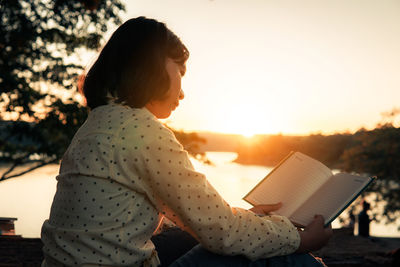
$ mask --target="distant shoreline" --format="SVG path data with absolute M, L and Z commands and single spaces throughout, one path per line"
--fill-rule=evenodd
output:
M 273 167 L 279 162 L 273 161 L 260 159 L 248 158 L 243 157 L 238 153 L 236 154 L 238 155 L 237 157 L 233 162 L 244 165 L 257 165 L 267 167 Z

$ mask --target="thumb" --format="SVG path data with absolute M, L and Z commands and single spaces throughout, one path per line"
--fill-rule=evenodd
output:
M 326 233 L 328 236 L 332 236 L 333 234 L 333 232 L 331 224 L 328 225 L 328 226 L 324 228 L 325 235 Z
M 251 209 L 250 210 L 254 212 L 254 213 L 266 215 L 270 212 L 280 209 L 282 207 L 282 203 L 280 202 L 275 204 L 271 204 L 259 205 L 255 206 Z
M 323 227 L 324 223 L 324 219 L 322 215 L 315 215 L 313 220 L 310 222 L 308 226 L 320 226 L 322 225 Z

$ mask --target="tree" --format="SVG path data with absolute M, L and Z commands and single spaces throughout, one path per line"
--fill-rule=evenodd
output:
M 181 130 L 176 130 L 171 128 L 167 125 L 165 126 L 169 128 L 169 129 L 173 131 L 176 137 L 188 153 L 193 157 L 205 164 L 209 164 L 213 163 L 206 157 L 205 152 L 201 150 L 200 144 L 204 144 L 208 141 L 205 138 L 201 137 L 196 133 L 195 132 L 189 133 L 185 132 Z
M 121 23 L 119 15 L 125 8 L 121 1 L 99 0 L 49 0 L 45 1 L 35 0 L 0 0 L 0 93 L 0 162 L 12 163 L 0 176 L 0 181 L 21 175 L 48 164 L 58 162 L 68 146 L 74 134 L 87 117 L 87 110 L 77 91 L 78 78 L 82 71 L 84 62 L 80 59 L 80 55 L 95 51 L 99 48 L 104 40 L 102 36 L 110 27 Z M 174 131 L 178 139 L 193 157 L 206 161 L 204 154 L 199 151 L 197 143 L 205 141 L 194 133 L 185 133 L 181 131 Z
M 84 68 L 78 56 L 84 52 L 97 50 L 103 41 L 102 36 L 110 27 L 121 23 L 119 15 L 125 9 L 121 1 L 99 0 L 49 0 L 45 1 L 35 0 L 0 0 L 0 87 L 1 91 L 0 100 L 1 119 L 0 132 L 0 161 L 11 163 L 11 167 L 1 175 L 0 181 L 16 176 L 47 164 L 57 162 L 61 157 L 75 132 L 85 119 L 87 112 L 76 90 L 77 78 Z M 16 174 L 12 174 L 16 167 L 26 165 L 25 169 Z
M 394 120 L 400 111 L 393 110 L 385 115 L 386 119 L 373 130 L 361 130 L 354 134 L 353 143 L 342 155 L 342 168 L 347 171 L 362 173 L 373 176 L 377 176 L 377 182 L 370 187 L 368 191 L 376 193 L 376 202 L 384 201 L 385 205 L 383 209 L 383 214 L 378 213 L 374 214 L 377 220 L 385 218 L 387 222 L 394 222 L 398 217 L 400 206 L 400 128 L 394 127 Z

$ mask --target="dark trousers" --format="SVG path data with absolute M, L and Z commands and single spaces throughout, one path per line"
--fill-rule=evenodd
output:
M 151 240 L 154 244 L 160 260 L 163 267 L 169 266 L 173 262 L 185 254 L 198 244 L 198 241 L 185 231 L 180 230 L 180 228 L 174 227 L 166 230 L 157 235 L 153 236 Z
M 162 267 L 170 266 L 173 267 L 202 267 L 200 266 L 213 267 L 223 266 L 234 267 L 238 266 L 243 267 L 262 267 L 260 266 L 279 267 L 283 266 L 298 267 L 314 266 L 318 267 L 325 266 L 322 262 L 316 259 L 310 254 L 293 254 L 285 256 L 281 256 L 251 261 L 245 257 L 240 255 L 234 256 L 219 255 L 208 251 L 201 247 L 196 239 L 195 239 L 189 234 L 177 228 L 171 228 L 153 237 L 151 239 L 155 246 L 162 265 Z

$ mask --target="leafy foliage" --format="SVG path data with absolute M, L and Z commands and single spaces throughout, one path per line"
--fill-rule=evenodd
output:
M 377 176 L 378 180 L 373 186 L 369 188 L 369 192 L 377 192 L 376 201 L 384 200 L 386 203 L 382 214 L 389 222 L 393 222 L 397 219 L 400 208 L 400 129 L 390 125 L 384 125 L 370 131 L 363 130 L 356 133 L 351 147 L 346 150 L 341 157 L 343 164 L 343 170 Z M 381 216 L 376 214 L 378 221 Z
M 28 167 L 22 173 L 59 160 L 77 129 L 83 122 L 87 115 L 86 109 L 81 103 L 76 90 L 77 79 L 83 67 L 79 58 L 80 52 L 94 51 L 100 47 L 103 35 L 109 27 L 121 23 L 119 13 L 125 9 L 121 1 L 97 0 L 53 0 L 42 1 L 38 0 L 0 0 L 0 87 L 1 91 L 0 100 L 1 119 L 4 120 L 1 125 L 0 142 L 0 161 L 12 163 L 10 169 L 3 173 L 0 180 L 20 175 L 21 173 L 10 175 L 15 167 L 29 163 Z
M 204 151 L 200 148 L 200 144 L 204 144 L 208 141 L 207 140 L 201 137 L 196 133 L 195 132 L 189 133 L 179 130 L 175 130 L 171 128 L 170 128 L 174 133 L 176 137 L 188 153 L 195 158 L 206 164 L 211 164 L 211 162 L 206 156 Z
M 21 175 L 50 163 L 58 162 L 68 146 L 74 134 L 87 117 L 87 110 L 79 96 L 76 86 L 83 67 L 79 56 L 98 49 L 103 41 L 102 37 L 109 27 L 121 24 L 119 14 L 125 9 L 121 1 L 99 0 L 49 0 L 45 1 L 35 0 L 30 1 L 26 0 L 12 1 L 0 0 L 0 92 L 0 162 L 5 162 L 12 165 L 0 176 L 0 181 Z M 197 142 L 206 142 L 194 133 L 185 133 L 181 131 L 173 131 L 192 156 L 205 161 L 205 157 L 198 149 Z

